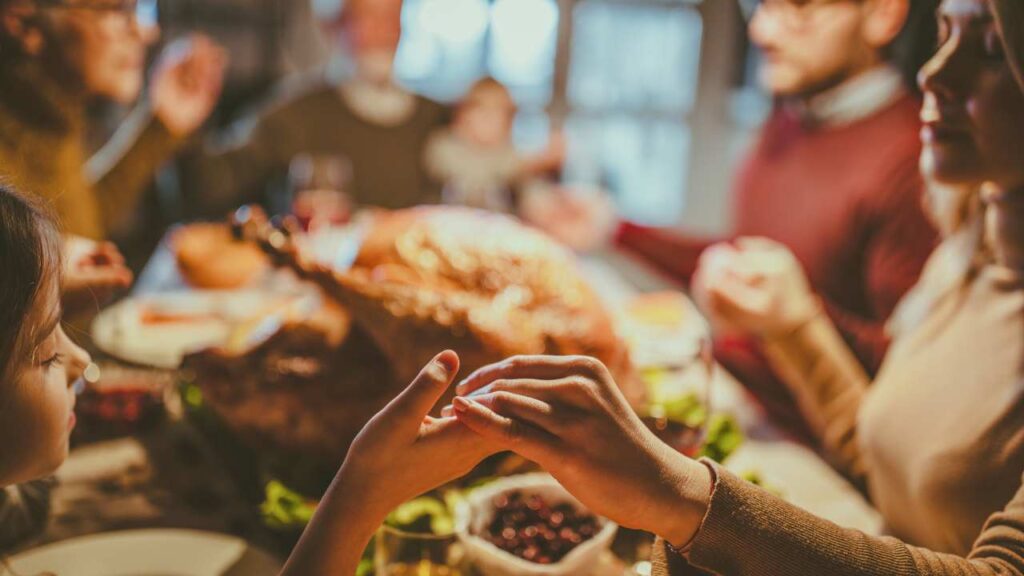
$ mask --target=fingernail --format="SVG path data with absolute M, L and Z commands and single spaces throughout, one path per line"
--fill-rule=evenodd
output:
M 455 411 L 461 413 L 467 412 L 470 406 L 470 401 L 464 398 L 460 397 L 453 398 L 453 403 L 452 405 Z
M 451 374 L 456 368 L 456 361 L 452 351 L 445 351 L 435 357 L 434 362 L 443 370 L 445 374 Z

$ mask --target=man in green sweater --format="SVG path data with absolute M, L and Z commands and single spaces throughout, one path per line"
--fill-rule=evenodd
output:
M 259 113 L 242 119 L 216 142 L 208 142 L 186 164 L 185 181 L 194 206 L 207 215 L 220 214 L 238 204 L 259 199 L 269 183 L 286 173 L 293 159 L 301 155 L 337 157 L 351 166 L 351 179 L 346 190 L 356 204 L 396 209 L 436 201 L 440 199 L 440 185 L 430 179 L 423 167 L 423 151 L 429 134 L 447 122 L 448 112 L 443 106 L 402 89 L 393 79 L 393 64 L 401 34 L 402 0 L 350 0 L 336 20 L 322 23 L 328 38 L 347 53 L 350 66 L 339 66 L 336 62 L 310 77 L 284 83 Z

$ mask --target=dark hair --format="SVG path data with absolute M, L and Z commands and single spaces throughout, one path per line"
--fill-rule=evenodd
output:
M 888 48 L 888 56 L 890 61 L 901 73 L 909 86 L 916 90 L 918 89 L 917 74 L 936 52 L 938 40 L 938 27 L 936 13 L 941 0 L 911 0 L 907 20 L 900 34 Z
M 5 27 L 0 26 L 0 62 L 6 61 L 23 56 L 21 43 L 15 38 L 11 37 Z M 15 4 L 15 0 L 0 0 L 0 16 L 2 16 L 6 10 Z
M 61 266 L 61 239 L 55 223 L 46 209 L 37 202 L 0 183 L 0 378 L 6 379 L 12 376 L 14 368 L 25 355 L 31 352 L 30 347 L 38 336 L 38 326 L 30 326 L 28 320 L 44 289 L 59 286 Z

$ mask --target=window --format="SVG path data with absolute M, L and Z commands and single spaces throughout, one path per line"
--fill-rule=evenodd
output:
M 604 186 L 612 192 L 626 217 L 654 224 L 678 223 L 685 207 L 691 137 L 689 123 L 696 98 L 703 24 L 695 2 L 681 0 L 431 0 L 405 0 L 404 34 L 395 68 L 400 80 L 411 88 L 441 101 L 455 101 L 477 78 L 488 74 L 509 86 L 521 109 L 516 128 L 516 141 L 527 150 L 543 146 L 552 125 L 564 126 L 571 148 L 565 176 L 571 184 Z
M 700 57 L 702 25 L 700 15 L 689 4 L 675 3 L 614 2 L 589 0 L 575 4 L 571 63 L 569 67 L 567 97 L 568 109 L 567 130 L 572 144 L 568 175 L 571 180 L 603 185 L 614 193 L 622 212 L 631 219 L 665 226 L 679 221 L 685 204 L 690 138 L 688 121 L 695 99 Z
M 700 158 L 701 174 L 691 174 L 691 158 L 699 154 L 691 145 L 695 141 L 718 148 L 718 142 L 709 142 L 706 125 L 700 134 L 694 134 L 699 79 L 708 72 L 702 69 L 706 5 L 699 0 L 404 0 L 403 37 L 396 63 L 396 75 L 409 88 L 440 101 L 455 102 L 480 76 L 491 75 L 509 87 L 520 108 L 515 128 L 516 144 L 527 150 L 544 147 L 552 126 L 562 127 L 569 140 L 569 157 L 564 176 L 571 185 L 604 187 L 612 193 L 626 217 L 651 224 L 672 225 L 685 219 L 688 187 L 717 189 L 730 161 L 725 158 Z M 714 94 L 703 96 L 702 114 L 715 113 L 715 100 L 730 100 L 730 86 L 716 80 Z M 343 0 L 311 0 L 316 13 L 336 11 Z M 690 215 L 702 220 L 719 220 L 702 206 Z M 722 27 L 720 13 L 715 22 L 731 38 L 733 21 Z M 714 124 L 714 130 L 730 128 Z

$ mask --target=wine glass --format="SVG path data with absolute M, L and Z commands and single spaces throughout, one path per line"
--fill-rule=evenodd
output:
M 711 387 L 714 365 L 710 332 L 706 322 L 686 296 L 676 291 L 641 295 L 627 307 L 624 329 L 636 365 L 646 386 L 646 404 L 640 410 L 641 417 L 658 437 L 677 450 L 690 456 L 698 455 L 704 441 L 711 410 Z
M 323 227 L 344 224 L 349 220 L 352 210 L 352 202 L 348 192 L 352 176 L 351 161 L 343 156 L 320 154 L 300 154 L 293 158 L 289 166 L 289 185 L 292 195 L 292 211 L 304 229 L 310 231 Z

